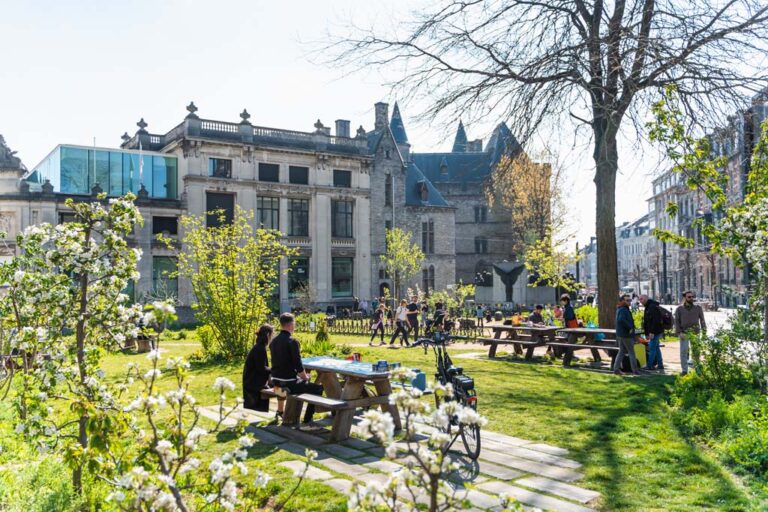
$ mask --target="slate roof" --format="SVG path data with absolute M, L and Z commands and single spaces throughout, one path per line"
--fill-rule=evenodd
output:
M 451 207 L 440 193 L 414 162 L 409 162 L 406 170 L 405 189 L 405 202 L 406 206 L 422 206 L 445 207 Z M 427 186 L 428 198 L 426 202 L 421 200 L 421 186 Z

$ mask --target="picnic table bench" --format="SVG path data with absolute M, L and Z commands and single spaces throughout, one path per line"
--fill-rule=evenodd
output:
M 506 345 L 510 344 L 514 346 L 515 353 L 522 354 L 522 347 L 526 346 L 525 359 L 528 360 L 532 359 L 535 347 L 547 345 L 556 338 L 557 327 L 551 326 L 516 326 L 502 325 L 500 326 L 491 326 L 494 332 L 494 337 L 490 338 L 482 337 L 477 339 L 487 346 L 490 346 L 488 357 L 490 358 L 495 357 L 498 345 Z M 500 335 L 506 331 L 507 337 L 503 339 Z
M 401 423 L 397 407 L 389 403 L 389 396 L 392 390 L 388 372 L 373 371 L 371 363 L 365 363 L 327 357 L 311 357 L 302 359 L 305 370 L 318 372 L 316 382 L 323 385 L 326 397 L 306 393 L 298 395 L 291 395 L 267 389 L 260 391 L 263 397 L 272 397 L 287 400 L 283 417 L 283 425 L 294 425 L 298 423 L 303 403 L 313 404 L 318 412 L 335 412 L 331 434 L 331 441 L 341 441 L 349 438 L 355 410 L 362 407 L 380 406 L 383 411 L 391 413 L 396 429 L 401 429 Z M 372 384 L 377 392 L 372 396 L 365 388 L 366 383 Z
M 589 328 L 566 328 L 564 329 L 559 329 L 559 333 L 565 336 L 565 341 L 559 341 L 549 343 L 550 346 L 562 349 L 563 353 L 563 366 L 569 366 L 573 358 L 573 352 L 580 350 L 588 349 L 591 351 L 594 361 L 599 362 L 602 360 L 598 350 L 604 350 L 611 358 L 612 365 L 618 353 L 619 349 L 616 339 L 615 330 L 611 329 Z M 586 338 L 586 343 L 577 343 L 580 337 Z

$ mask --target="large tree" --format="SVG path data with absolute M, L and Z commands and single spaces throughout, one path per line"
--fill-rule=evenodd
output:
M 598 286 L 601 294 L 600 323 L 605 326 L 613 325 L 613 297 L 618 295 L 617 257 L 615 243 L 615 191 L 619 160 L 618 136 L 623 132 L 635 141 L 644 130 L 643 121 L 659 89 L 676 83 L 685 109 L 699 123 L 734 108 L 745 94 L 764 85 L 766 79 L 751 68 L 760 63 L 767 31 L 768 7 L 764 0 L 459 0 L 442 2 L 437 8 L 416 12 L 409 22 L 393 23 L 389 32 L 380 21 L 370 30 L 355 29 L 332 44 L 334 62 L 359 69 L 389 66 L 399 76 L 392 84 L 404 98 L 426 99 L 426 119 L 440 117 L 511 118 L 512 130 L 524 141 L 543 123 L 554 131 L 572 123 L 586 125 L 590 130 L 596 190 L 596 233 L 598 241 Z

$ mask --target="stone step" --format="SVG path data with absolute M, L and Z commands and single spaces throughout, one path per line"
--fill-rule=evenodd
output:
M 477 488 L 496 494 L 504 493 L 508 496 L 515 499 L 524 504 L 529 505 L 545 510 L 559 512 L 594 512 L 593 510 L 574 503 L 567 502 L 559 499 L 544 495 L 512 485 L 496 481 L 490 481 L 479 484 Z
M 310 466 L 306 468 L 306 463 L 302 461 L 287 461 L 279 463 L 279 465 L 292 470 L 297 478 L 298 476 L 306 469 L 306 477 L 315 480 L 324 481 L 332 479 L 334 477 L 330 473 L 314 466 Z
M 528 473 L 544 476 L 557 480 L 568 482 L 574 481 L 583 477 L 582 474 L 571 469 L 546 464 L 493 451 L 481 450 L 480 459 L 492 462 Z
M 600 493 L 592 490 L 585 489 L 561 482 L 537 476 L 521 478 L 514 483 L 517 485 L 527 487 L 559 496 L 574 501 L 586 504 L 594 500 L 600 496 Z

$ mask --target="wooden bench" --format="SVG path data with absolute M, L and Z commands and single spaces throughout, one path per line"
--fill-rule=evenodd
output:
M 483 338 L 478 338 L 478 341 L 482 341 L 483 345 L 490 345 L 488 357 L 491 358 L 495 357 L 498 345 L 515 345 L 515 352 L 519 354 L 522 353 L 522 346 L 527 347 L 525 355 L 525 359 L 528 360 L 532 359 L 534 350 L 537 346 L 545 346 L 545 343 L 531 340 L 530 336 L 526 339 L 517 339 Z
M 296 425 L 299 421 L 303 403 L 309 404 L 315 406 L 317 412 L 326 412 L 331 411 L 334 415 L 331 436 L 331 440 L 337 441 L 348 438 L 354 416 L 354 412 L 359 402 L 368 402 L 371 400 L 342 400 L 305 393 L 298 395 L 287 395 L 286 400 L 286 404 L 282 424 L 286 426 Z
M 565 366 L 569 366 L 572 360 L 574 351 L 587 349 L 595 351 L 599 350 L 603 350 L 610 353 L 611 359 L 611 367 L 612 367 L 619 350 L 619 346 L 603 345 L 576 344 L 565 342 L 552 342 L 547 345 L 554 347 L 560 347 L 564 349 L 563 364 Z

